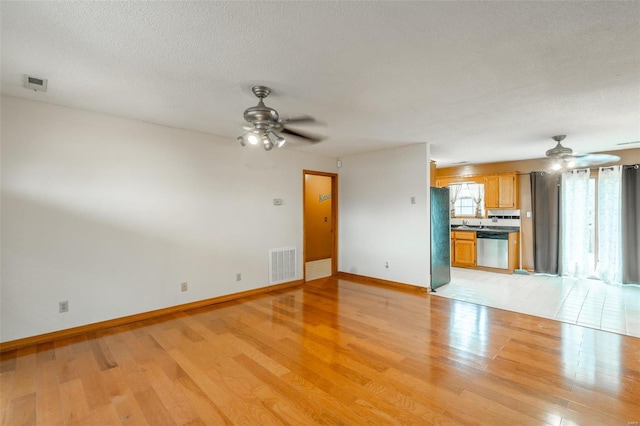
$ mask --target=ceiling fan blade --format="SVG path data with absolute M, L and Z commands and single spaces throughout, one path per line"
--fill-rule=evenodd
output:
M 609 154 L 585 154 L 581 155 L 575 155 L 566 159 L 571 162 L 573 167 L 582 167 L 599 165 L 616 162 L 620 160 L 620 157 L 615 155 Z
M 287 119 L 282 120 L 283 124 L 296 123 L 303 123 L 316 122 L 316 121 L 313 117 L 306 115 L 302 115 L 304 116 L 295 117 L 291 117 Z
M 301 133 L 297 131 L 295 131 L 285 128 L 281 129 L 281 133 L 283 133 L 298 137 L 299 138 L 304 139 L 312 143 L 317 143 L 323 140 L 325 138 L 323 137 Z

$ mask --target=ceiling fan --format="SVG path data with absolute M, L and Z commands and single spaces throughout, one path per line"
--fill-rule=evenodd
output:
M 307 115 L 283 120 L 275 109 L 268 107 L 264 104 L 264 100 L 271 92 L 271 88 L 264 86 L 255 86 L 251 88 L 255 96 L 259 98 L 258 105 L 244 110 L 244 119 L 248 124 L 243 129 L 248 131 L 243 135 L 236 138 L 243 147 L 248 144 L 255 145 L 261 142 L 266 152 L 275 147 L 279 148 L 285 145 L 286 140 L 275 132 L 278 132 L 296 137 L 308 143 L 317 143 L 323 140 L 324 138 L 299 132 L 291 129 L 286 126 L 290 124 L 313 123 L 317 121 L 313 118 Z
M 557 143 L 555 147 L 546 151 L 546 156 L 550 159 L 554 161 L 552 168 L 555 170 L 559 170 L 565 167 L 569 168 L 578 167 L 585 167 L 615 162 L 620 160 L 619 156 L 608 154 L 574 154 L 571 148 L 563 146 L 561 143 L 566 137 L 566 135 L 558 135 L 551 138 Z

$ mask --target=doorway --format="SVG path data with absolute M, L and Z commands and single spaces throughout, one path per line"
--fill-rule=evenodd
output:
M 337 271 L 337 174 L 304 170 L 303 175 L 303 208 L 304 246 L 303 250 L 304 280 L 309 281 L 335 275 Z

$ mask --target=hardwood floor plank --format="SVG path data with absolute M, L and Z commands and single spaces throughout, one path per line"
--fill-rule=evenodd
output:
M 241 423 L 254 423 L 277 424 L 278 422 L 276 417 L 259 404 L 251 403 L 254 401 L 247 401 L 235 396 L 231 389 L 222 384 L 217 383 L 207 375 L 202 373 L 200 369 L 186 356 L 182 354 L 179 350 L 171 350 L 172 355 L 181 366 L 187 373 L 189 377 L 207 396 L 220 410 L 222 414 L 234 424 Z
M 316 391 L 316 393 L 301 391 L 292 386 L 280 377 L 273 374 L 252 360 L 244 354 L 240 354 L 234 358 L 239 364 L 243 366 L 262 382 L 267 386 L 275 390 L 284 399 L 294 402 L 299 409 L 306 413 L 317 422 L 323 424 L 341 424 L 342 421 L 338 413 L 336 413 L 329 395 L 324 395 L 321 399 Z M 310 399 L 309 395 L 313 395 Z
M 89 408 L 86 401 L 81 378 L 70 380 L 60 384 L 60 390 L 62 410 L 64 414 L 65 421 L 65 425 L 72 425 L 89 424 L 91 416 Z
M 579 425 L 630 424 L 640 420 L 640 339 L 481 306 L 466 302 L 330 277 L 292 288 L 202 307 L 3 353 L 0 359 L 0 425 L 197 425 L 418 424 L 458 425 L 519 424 Z
M 176 425 L 176 423 L 171 416 L 169 412 L 153 388 L 150 388 L 134 393 L 135 398 L 149 424 L 156 426 L 171 426 Z
M 114 405 L 108 404 L 98 408 L 92 412 L 91 424 L 96 425 L 121 425 L 122 423 L 119 415 Z
M 92 353 L 96 362 L 99 366 L 100 370 L 104 370 L 117 367 L 117 363 L 113 359 L 113 357 L 109 349 L 101 337 L 100 333 L 88 333 L 89 339 L 89 344 Z
M 293 373 L 297 373 L 302 378 L 330 395 L 338 395 L 341 400 L 349 399 L 353 403 L 362 402 L 358 407 L 368 407 L 363 401 L 374 398 L 379 406 L 387 403 L 375 395 L 367 392 L 364 387 L 370 380 L 351 369 L 344 366 L 324 362 L 314 354 L 305 350 L 302 354 L 292 353 L 288 344 L 274 341 L 269 343 L 269 348 L 276 349 L 265 352 L 275 359 L 279 359 L 281 363 L 290 365 Z M 400 412 L 394 418 L 403 418 L 409 424 L 418 420 L 407 414 Z M 246 326 L 243 335 L 245 340 L 255 343 L 258 341 L 248 336 L 252 334 L 250 327 Z M 361 416 L 355 420 L 358 423 L 374 414 L 370 413 L 353 413 Z M 347 386 L 335 387 L 336 383 L 349 383 L 361 386 Z M 345 393 L 342 388 L 347 387 L 351 390 L 351 394 Z M 303 359 L 303 364 L 296 360 Z M 383 422 L 386 415 L 379 420 Z M 234 329 L 241 328 L 237 324 Z M 327 377 L 331 382 L 326 382 Z M 348 415 L 344 411 L 343 416 Z M 262 340 L 266 339 L 263 335 Z
M 7 419 L 9 411 L 9 407 L 12 397 L 13 380 L 14 372 L 12 371 L 7 371 L 0 374 L 0 424 L 4 425 L 7 424 Z
M 14 397 L 20 397 L 32 394 L 36 392 L 35 381 L 36 357 L 36 348 L 34 347 L 19 349 L 18 351 L 13 381 L 13 386 L 12 393 Z
M 55 359 L 51 359 L 46 362 L 39 362 L 36 368 L 36 391 L 37 397 L 36 404 L 37 424 L 45 426 L 52 425 L 64 425 L 64 414 L 62 410 L 59 382 Z
M 27 426 L 36 425 L 36 393 L 25 394 L 12 400 L 8 408 L 8 414 L 7 423 L 8 425 L 23 426 Z
M 107 392 L 102 382 L 102 375 L 100 375 L 101 368 L 98 365 L 91 350 L 78 355 L 78 369 L 82 384 L 86 401 L 90 410 L 93 410 L 97 408 L 110 403 L 110 400 Z
M 187 375 L 186 375 L 176 380 L 177 384 L 189 400 L 203 422 L 208 425 L 232 425 L 233 423 L 196 383 Z
M 72 343 L 67 339 L 54 342 L 55 352 L 56 356 L 55 357 L 56 367 L 58 371 L 59 382 L 62 383 L 79 378 L 75 365 L 77 363 L 76 354 L 72 348 Z
M 164 369 L 159 365 L 151 365 L 145 367 L 145 374 L 160 401 L 176 424 L 180 425 L 190 423 L 196 421 L 199 417 L 186 395 L 181 392 L 175 381 L 166 375 Z
M 7 372 L 14 371 L 17 359 L 17 350 L 13 350 L 9 351 L 0 353 L 0 374 Z
M 36 347 L 37 354 L 36 357 L 36 362 L 39 363 L 55 360 L 55 347 L 53 342 L 45 342 L 47 343 L 38 344 Z
M 576 407 L 576 404 L 587 407 L 591 410 L 596 410 L 617 418 L 621 421 L 629 422 L 634 421 L 640 421 L 640 400 L 639 395 L 627 395 L 630 399 L 623 400 L 619 399 L 616 394 L 598 392 L 581 386 L 574 386 L 572 390 L 572 403 L 571 407 Z
M 127 393 L 128 394 L 123 394 L 113 399 L 113 405 L 121 424 L 129 426 L 145 426 L 150 425 L 143 414 L 142 410 L 133 394 Z

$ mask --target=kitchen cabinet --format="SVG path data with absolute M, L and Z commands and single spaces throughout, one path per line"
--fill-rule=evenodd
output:
M 451 248 L 452 252 L 451 256 L 452 262 L 452 266 L 471 267 L 476 267 L 476 231 L 452 231 L 451 234 L 452 241 Z
M 437 177 L 436 162 L 432 160 L 430 162 L 430 186 L 433 187 L 441 187 L 439 184 L 438 186 Z
M 479 248 L 476 230 L 471 230 L 459 231 L 452 228 L 451 235 L 451 265 L 453 266 L 470 268 L 503 273 L 513 273 L 515 269 L 520 269 L 519 254 L 519 232 L 507 232 L 509 238 L 504 241 L 508 244 L 508 263 L 500 267 L 478 266 L 478 252 Z
M 518 177 L 516 173 L 508 173 L 504 174 L 486 176 L 484 181 L 485 205 L 485 209 L 516 209 L 519 207 L 518 186 Z

